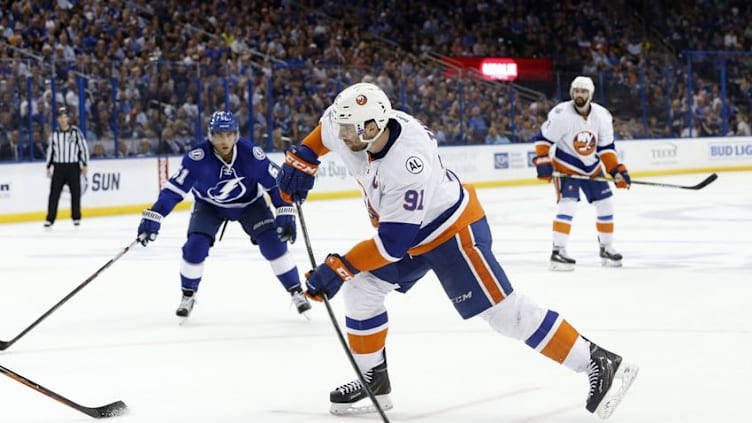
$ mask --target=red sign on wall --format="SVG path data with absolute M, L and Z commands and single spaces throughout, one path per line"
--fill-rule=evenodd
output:
M 490 80 L 511 81 L 520 80 L 551 81 L 553 78 L 553 62 L 549 59 L 536 59 L 496 57 L 442 57 L 442 61 L 449 67 L 445 76 L 450 77 L 456 76 L 458 69 L 471 70 L 479 76 Z

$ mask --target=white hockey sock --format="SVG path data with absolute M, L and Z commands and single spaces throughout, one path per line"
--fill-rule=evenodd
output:
M 590 356 L 590 343 L 581 336 L 579 336 L 566 358 L 562 363 L 564 366 L 578 373 L 587 371 Z

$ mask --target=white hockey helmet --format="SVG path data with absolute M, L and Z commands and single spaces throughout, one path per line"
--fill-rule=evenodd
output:
M 571 98 L 574 98 L 574 89 L 584 89 L 588 91 L 588 96 L 587 101 L 588 103 L 592 100 L 594 92 L 595 87 L 593 81 L 590 77 L 586 76 L 578 76 L 572 81 L 569 92 Z
M 355 130 L 361 142 L 373 142 L 385 130 L 392 112 L 392 108 L 389 98 L 378 86 L 368 83 L 357 83 L 343 90 L 335 99 L 333 105 L 333 121 L 340 125 L 354 125 Z M 366 123 L 373 120 L 379 129 L 375 137 L 368 140 L 363 139 Z

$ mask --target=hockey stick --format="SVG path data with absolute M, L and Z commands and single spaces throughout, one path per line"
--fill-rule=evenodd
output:
M 382 419 L 384 423 L 390 423 L 382 408 L 372 391 L 355 361 L 354 357 L 345 340 L 344 336 L 335 316 L 329 300 L 326 294 L 322 294 L 321 296 L 326 307 L 328 314 L 337 334 L 341 345 L 344 349 L 350 363 L 358 377 L 359 380 Z M 307 251 L 312 268 L 315 269 L 317 265 L 313 252 L 305 221 L 300 203 L 296 201 L 295 203 Z
M 718 174 L 713 173 L 697 184 L 691 186 L 645 181 L 635 180 L 631 180 L 631 184 L 648 185 L 669 188 L 676 188 L 692 190 L 700 190 L 714 181 L 718 178 Z M 588 180 L 608 182 L 614 182 L 613 178 L 599 177 L 591 177 L 583 175 L 571 175 L 558 172 L 554 172 L 552 176 L 566 178 Z
M 136 244 L 142 240 L 142 236 L 138 236 L 134 241 L 115 256 L 77 287 L 35 321 L 15 337 L 8 341 L 4 341 L 0 340 L 0 351 L 4 351 L 25 335 L 50 315 L 57 309 L 97 277 L 100 273 L 106 269 L 125 254 Z
M 121 401 L 117 401 L 100 407 L 87 407 L 74 402 L 36 383 L 18 374 L 7 368 L 0 366 L 0 372 L 12 379 L 25 385 L 59 402 L 94 418 L 104 418 L 118 416 L 123 414 L 127 411 L 127 407 L 125 403 Z

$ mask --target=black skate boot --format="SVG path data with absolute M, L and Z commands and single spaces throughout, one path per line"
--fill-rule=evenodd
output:
M 367 392 L 358 378 L 331 391 L 330 396 L 331 405 L 330 409 L 330 413 L 336 415 L 361 414 L 376 412 L 376 408 L 370 400 Z M 389 396 L 391 389 L 387 368 L 386 359 L 383 363 L 363 373 L 363 375 L 369 387 L 379 403 L 383 411 L 393 408 L 393 405 Z M 367 401 L 367 404 L 357 405 L 355 404 L 362 400 Z
M 188 290 L 183 290 L 183 295 L 180 303 L 175 313 L 177 317 L 185 318 L 189 317 L 195 303 L 195 292 Z
M 305 296 L 300 286 L 296 286 L 298 287 L 293 288 L 288 291 L 291 295 L 293 305 L 296 307 L 298 313 L 308 318 L 307 313 L 305 313 L 311 309 L 311 304 Z
M 630 363 L 622 362 L 622 357 L 606 350 L 591 342 L 590 347 L 590 359 L 587 370 L 590 387 L 585 408 L 591 413 L 595 413 L 602 419 L 608 418 L 619 404 L 639 372 L 639 367 Z
M 552 252 L 550 260 L 550 264 L 549 269 L 553 271 L 573 271 L 575 267 L 576 260 L 568 256 L 565 247 L 560 247 L 554 246 Z
M 602 260 L 602 265 L 606 267 L 622 267 L 622 255 L 614 250 L 610 245 L 600 244 L 600 256 Z

